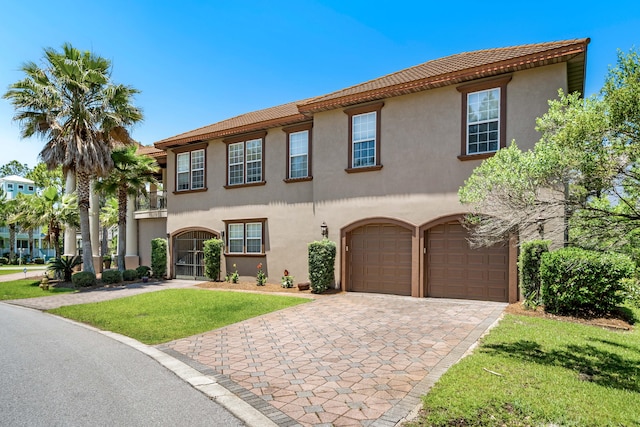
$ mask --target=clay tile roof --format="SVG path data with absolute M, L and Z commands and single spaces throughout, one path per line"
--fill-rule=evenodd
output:
M 568 74 L 570 90 L 583 87 L 585 56 L 589 38 L 560 41 L 482 50 L 462 53 L 434 60 L 322 96 L 285 104 L 244 114 L 193 130 L 156 142 L 155 147 L 161 150 L 188 144 L 194 142 L 283 126 L 308 120 L 312 113 L 425 90 L 520 70 L 567 61 L 570 65 Z
M 304 113 L 309 113 L 326 110 L 378 99 L 410 93 L 495 75 L 569 60 L 577 55 L 584 54 L 590 38 L 561 41 L 483 50 L 461 53 L 434 60 L 409 68 L 310 100 L 299 105 L 299 110 Z
M 276 127 L 308 120 L 310 119 L 299 112 L 297 105 L 309 101 L 307 100 L 302 100 L 244 114 L 184 133 L 159 141 L 154 144 L 156 148 L 168 148 L 186 144 L 192 142 L 205 140 Z

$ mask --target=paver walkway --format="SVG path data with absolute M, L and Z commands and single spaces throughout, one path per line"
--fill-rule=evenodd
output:
M 157 346 L 161 350 L 189 364 L 205 374 L 216 377 L 217 381 L 241 397 L 281 426 L 393 426 L 420 403 L 419 399 L 448 368 L 457 361 L 500 316 L 507 305 L 499 303 L 438 299 L 427 299 L 369 294 L 347 293 L 319 299 L 312 302 L 252 319 L 217 330 Z

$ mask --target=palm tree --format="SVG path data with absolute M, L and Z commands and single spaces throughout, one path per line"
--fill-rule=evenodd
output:
M 102 256 L 106 255 L 109 250 L 107 241 L 108 237 L 108 230 L 112 227 L 118 224 L 118 204 L 117 199 L 113 197 L 110 197 L 105 200 L 104 204 L 101 209 L 100 216 L 100 221 L 102 226 L 103 240 L 103 245 L 108 248 L 102 252 Z
M 2 206 L 0 209 L 0 225 L 7 226 L 9 229 L 9 258 L 12 262 L 15 258 L 15 248 L 17 228 L 16 214 L 18 213 L 18 204 L 16 198 L 2 201 Z
M 115 167 L 109 175 L 96 182 L 96 190 L 107 194 L 116 195 L 118 202 L 118 248 L 117 255 L 118 269 L 124 272 L 125 266 L 127 201 L 130 195 L 136 196 L 140 193 L 146 194 L 146 185 L 157 183 L 154 175 L 158 170 L 158 164 L 151 157 L 136 154 L 137 146 L 130 146 L 114 150 L 111 156 Z
M 142 112 L 131 104 L 132 98 L 138 91 L 132 87 L 113 84 L 110 80 L 111 62 L 88 51 L 81 52 L 67 43 L 62 46 L 62 53 L 50 48 L 43 49 L 47 67 L 43 68 L 32 62 L 24 64 L 22 68 L 26 78 L 13 84 L 3 97 L 11 101 L 16 111 L 14 119 L 20 123 L 22 136 L 26 138 L 36 135 L 42 137 L 46 141 L 40 157 L 50 170 L 62 165 L 63 172 L 74 172 L 77 180 L 77 198 L 83 249 L 83 269 L 95 273 L 93 265 L 89 223 L 90 183 L 92 178 L 106 176 L 112 168 L 111 151 L 118 144 L 128 144 L 133 143 L 126 128 L 142 119 Z

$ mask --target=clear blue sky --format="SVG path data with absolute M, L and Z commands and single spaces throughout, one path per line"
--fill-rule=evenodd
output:
M 626 51 L 640 44 L 640 2 L 626 0 L 614 2 L 552 1 L 521 2 L 507 1 L 481 2 L 381 1 L 320 0 L 316 1 L 210 1 L 114 0 L 106 2 L 33 0 L 28 2 L 6 0 L 0 7 L 0 90 L 3 94 L 10 84 L 22 78 L 19 68 L 26 61 L 41 61 L 43 47 L 59 48 L 65 41 L 82 50 L 90 50 L 113 61 L 113 80 L 142 90 L 134 102 L 144 111 L 145 120 L 133 129 L 133 137 L 147 146 L 161 139 L 247 112 L 327 93 L 433 59 L 465 51 L 585 37 L 589 37 L 586 95 L 599 92 L 609 66 L 615 64 L 617 48 Z M 18 124 L 12 121 L 13 109 L 8 100 L 0 99 L 0 166 L 14 159 L 33 167 L 43 143 L 39 139 L 20 140 Z

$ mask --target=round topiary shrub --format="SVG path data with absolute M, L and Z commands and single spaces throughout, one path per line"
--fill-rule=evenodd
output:
M 137 278 L 147 277 L 151 276 L 150 275 L 151 268 L 147 266 L 142 265 L 136 268 Z
M 81 271 L 83 272 L 78 272 L 73 274 L 71 278 L 72 282 L 75 287 L 88 287 L 96 285 L 96 274 L 86 271 Z
M 122 274 L 119 270 L 113 269 L 107 269 L 102 272 L 102 281 L 106 284 L 114 284 L 122 282 L 123 278 Z
M 132 281 L 137 279 L 138 278 L 137 271 L 132 269 L 128 269 L 123 272 L 122 271 L 122 276 L 123 280 L 128 281 Z

